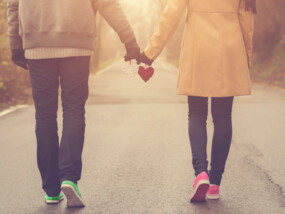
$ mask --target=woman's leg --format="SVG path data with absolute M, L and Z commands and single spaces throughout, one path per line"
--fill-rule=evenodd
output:
M 214 132 L 212 146 L 211 164 L 210 177 L 210 184 L 220 185 L 226 162 L 230 148 L 232 137 L 232 111 L 233 97 L 225 97 L 223 98 L 212 98 L 212 102 L 211 109 L 213 118 L 214 126 Z
M 192 161 L 196 176 L 202 172 L 204 171 L 207 172 L 208 161 L 207 160 L 207 132 L 206 125 L 208 110 L 208 98 L 202 97 L 197 97 L 189 96 L 188 98 L 189 114 L 189 135 L 192 153 Z

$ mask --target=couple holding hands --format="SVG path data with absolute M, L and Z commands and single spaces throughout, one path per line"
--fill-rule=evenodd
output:
M 127 53 L 125 57 L 126 62 L 135 58 L 138 63 L 144 63 L 150 65 L 159 55 L 179 24 L 180 18 L 187 9 L 184 34 L 182 42 L 177 90 L 177 94 L 188 96 L 189 114 L 189 134 L 195 178 L 192 192 L 190 196 L 191 202 L 202 202 L 208 199 L 218 199 L 220 195 L 219 188 L 229 151 L 232 138 L 232 123 L 231 118 L 234 96 L 248 95 L 251 93 L 249 68 L 251 64 L 252 50 L 252 41 L 254 26 L 254 13 L 256 13 L 256 0 L 168 0 L 168 4 L 162 14 L 158 28 L 151 38 L 149 43 L 141 54 L 135 36 L 118 1 L 118 0 L 8 0 L 8 29 L 13 63 L 25 69 L 29 69 L 36 113 L 37 161 L 42 180 L 42 186 L 46 194 L 45 199 L 47 203 L 57 203 L 66 196 L 68 207 L 85 206 L 77 184 L 81 177 L 82 163 L 81 157 L 83 148 L 85 131 L 85 104 L 88 97 L 88 82 L 90 58 L 93 51 L 93 41 L 96 36 L 96 16 L 97 10 L 120 37 L 121 42 L 125 44 Z M 214 132 L 212 144 L 211 168 L 208 172 L 206 123 L 208 112 L 208 97 L 211 97 L 211 110 L 213 118 Z M 61 94 L 63 113 L 63 130 L 61 139 L 59 144 L 57 121 L 59 86 L 61 86 Z

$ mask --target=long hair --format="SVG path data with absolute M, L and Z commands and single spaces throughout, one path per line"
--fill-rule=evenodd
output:
M 256 0 L 245 0 L 245 10 L 248 11 L 252 11 L 253 13 L 257 13 L 256 4 Z

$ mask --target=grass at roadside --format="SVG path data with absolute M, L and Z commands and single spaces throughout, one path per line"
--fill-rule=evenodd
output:
M 9 102 L 0 102 L 0 112 L 5 109 L 9 108 L 9 107 L 17 105 L 26 104 L 30 105 L 33 104 L 32 93 L 30 89 L 28 87 L 26 90 L 16 97 L 11 98 Z
M 278 45 L 274 50 L 272 54 L 272 57 L 268 60 L 256 60 L 256 61 L 252 67 L 251 72 L 252 77 L 254 81 L 259 82 L 265 83 L 278 86 L 285 87 L 285 57 L 285 45 Z
M 177 67 L 179 67 L 179 59 L 173 59 L 169 60 L 170 63 Z

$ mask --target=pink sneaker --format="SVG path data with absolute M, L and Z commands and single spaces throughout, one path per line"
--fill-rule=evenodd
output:
M 220 198 L 219 187 L 220 186 L 211 184 L 207 193 L 207 199 L 218 199 Z
M 210 183 L 209 182 L 209 178 L 207 173 L 205 172 L 203 172 L 199 174 L 194 181 L 192 196 L 190 201 L 193 202 L 202 202 L 206 201 L 206 194 L 209 188 Z

